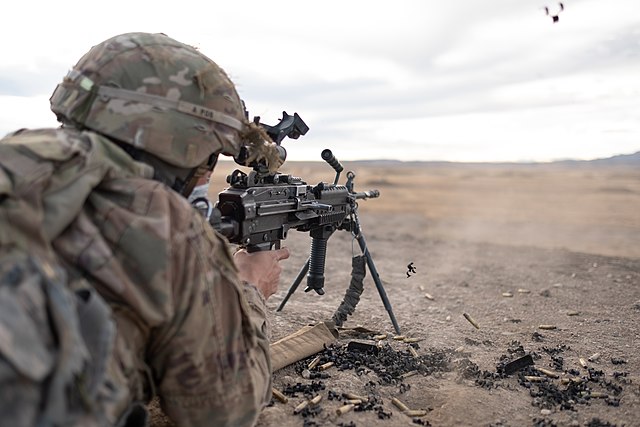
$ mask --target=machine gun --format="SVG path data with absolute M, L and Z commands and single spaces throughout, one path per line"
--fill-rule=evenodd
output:
M 320 295 L 324 294 L 324 277 L 327 241 L 335 231 L 341 230 L 350 232 L 358 242 L 382 300 L 398 334 L 400 330 L 361 231 L 358 215 L 358 200 L 380 197 L 378 190 L 358 192 L 354 190 L 355 173 L 350 171 L 346 175 L 347 179 L 344 185 L 337 184 L 344 168 L 329 149 L 324 149 L 320 156 L 336 171 L 333 183 L 321 182 L 314 186 L 308 184 L 299 177 L 281 173 L 270 173 L 265 164 L 257 162 L 249 165 L 253 170 L 248 174 L 237 169 L 227 177 L 229 187 L 220 192 L 214 208 L 207 204 L 206 215 L 212 225 L 231 242 L 245 248 L 250 252 L 279 248 L 282 240 L 286 239 L 290 230 L 309 232 L 312 239 L 309 257 L 277 310 L 281 311 L 288 300 L 297 288 L 306 274 L 307 280 L 306 292 L 313 290 Z M 259 123 L 259 116 L 253 122 L 261 125 L 276 144 L 283 163 L 286 158 L 286 151 L 280 144 L 285 137 L 296 139 L 309 129 L 297 113 L 292 116 L 283 111 L 283 117 L 275 127 Z M 242 165 L 245 155 L 241 152 L 236 161 Z M 191 202 L 195 205 L 203 200 L 197 199 Z

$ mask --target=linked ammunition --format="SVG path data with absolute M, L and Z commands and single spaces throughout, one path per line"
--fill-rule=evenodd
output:
M 469 314 L 465 313 L 463 313 L 463 315 L 467 321 L 473 325 L 476 329 L 480 329 L 480 328 L 476 322 Z
M 281 392 L 275 388 L 272 388 L 272 393 L 273 397 L 280 401 L 282 403 L 286 403 L 288 402 L 288 398 Z
M 354 404 L 347 404 L 342 406 L 336 410 L 336 414 L 339 416 L 344 414 L 352 410 L 355 406 Z

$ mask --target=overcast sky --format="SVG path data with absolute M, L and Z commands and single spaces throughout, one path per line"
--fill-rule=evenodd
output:
M 373 159 L 477 161 L 546 161 L 565 158 L 590 159 L 640 151 L 640 0 L 567 0 L 556 24 L 543 12 L 546 5 L 552 15 L 559 11 L 558 3 L 541 0 L 291 1 L 130 1 L 113 0 L 104 2 L 23 0 L 7 2 L 2 7 L 0 79 L 0 136 L 21 127 L 53 127 L 57 125 L 48 100 L 56 84 L 88 49 L 111 36 L 131 31 L 160 32 L 197 47 L 229 73 L 252 116 L 259 115 L 264 123 L 276 124 L 283 111 L 298 112 L 310 127 L 309 133 L 297 141 L 285 140 L 290 160 L 318 160 L 322 149 L 331 148 L 339 160 Z

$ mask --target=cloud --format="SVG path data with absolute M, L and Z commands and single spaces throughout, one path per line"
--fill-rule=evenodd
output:
M 252 115 L 260 115 L 265 123 L 274 124 L 284 111 L 299 113 L 312 129 L 302 140 L 288 142 L 290 157 L 317 159 L 322 148 L 333 148 L 338 157 L 421 158 L 428 160 L 508 160 L 598 156 L 638 151 L 640 104 L 640 43 L 640 3 L 634 0 L 620 0 L 610 4 L 596 0 L 565 1 L 566 8 L 555 25 L 543 12 L 540 0 L 435 1 L 405 0 L 394 3 L 372 0 L 305 2 L 286 0 L 274 2 L 252 1 L 217 3 L 185 0 L 167 12 L 151 1 L 127 2 L 115 0 L 101 14 L 101 21 L 73 15 L 82 12 L 84 4 L 73 0 L 63 8 L 52 2 L 8 3 L 5 16 L 9 16 L 0 32 L 5 43 L 0 71 L 0 118 L 0 133 L 20 121 L 12 105 L 45 101 L 41 111 L 48 110 L 48 96 L 63 75 L 92 45 L 114 35 L 130 31 L 162 32 L 197 47 L 228 71 Z M 29 14 L 29 25 L 15 18 Z M 30 116 L 23 121 L 36 124 Z

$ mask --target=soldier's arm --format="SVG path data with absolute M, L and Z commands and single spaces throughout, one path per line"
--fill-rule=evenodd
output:
M 196 228 L 189 230 L 184 253 L 174 247 L 174 263 L 171 275 L 178 278 L 180 283 L 173 293 L 175 318 L 172 324 L 156 332 L 153 346 L 152 365 L 164 411 L 180 426 L 253 426 L 260 412 L 271 396 L 271 367 L 269 355 L 269 329 L 266 319 L 266 308 L 260 291 L 252 285 L 241 283 L 231 254 L 224 240 L 214 232 L 200 217 L 194 221 Z

